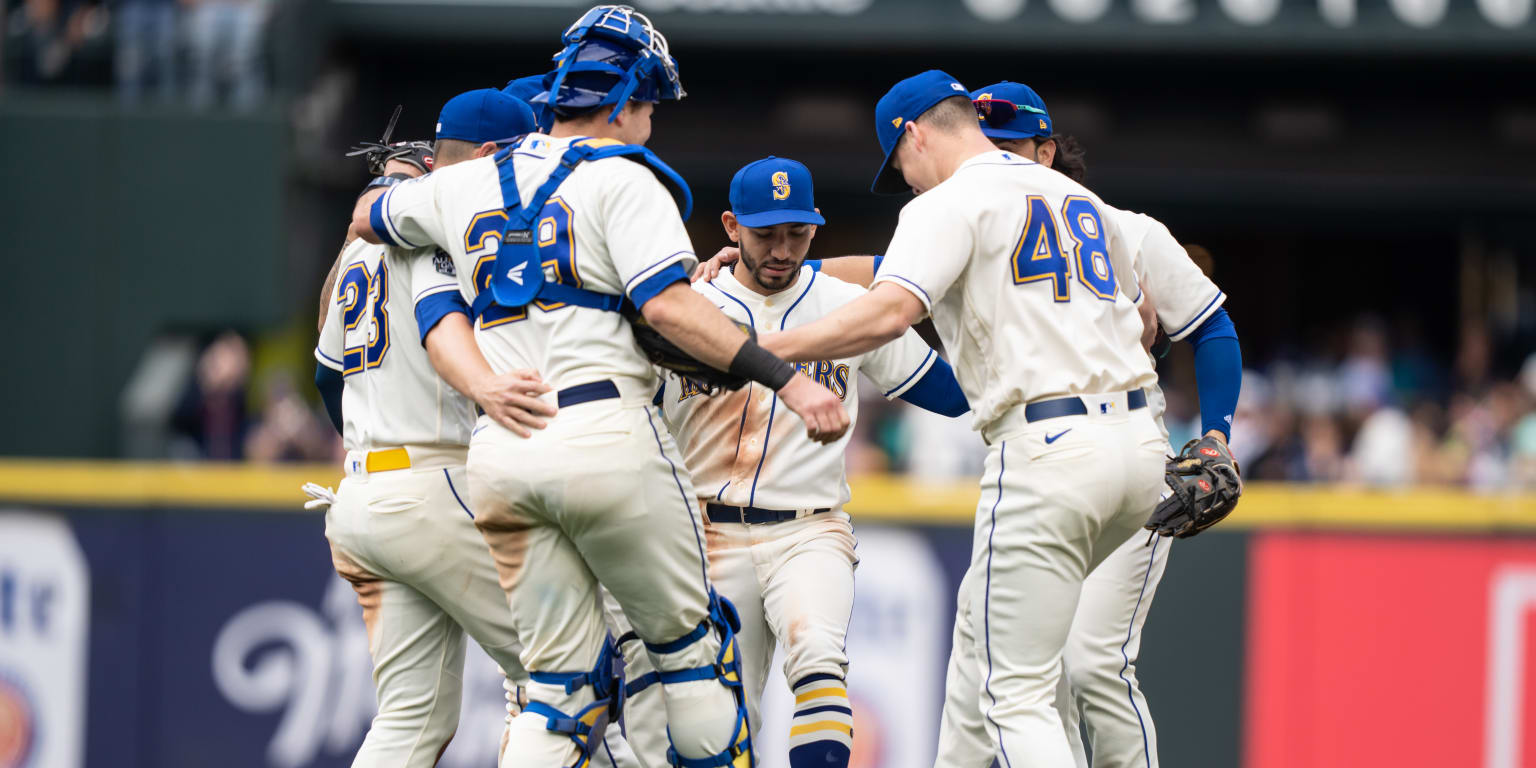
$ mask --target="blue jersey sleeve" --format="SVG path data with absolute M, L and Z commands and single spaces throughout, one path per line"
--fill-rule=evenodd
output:
M 317 362 L 315 374 L 315 384 L 321 396 L 326 412 L 339 435 L 343 432 L 342 407 L 343 376 L 340 372 L 325 365 Z
M 1214 430 L 1230 437 L 1232 422 L 1240 392 L 1242 373 L 1242 357 L 1238 338 L 1232 321 L 1224 308 L 1219 308 L 1187 338 L 1194 348 L 1195 372 L 1202 422 L 1201 434 Z
M 903 400 L 926 410 L 950 417 L 957 417 L 969 411 L 970 407 L 953 374 L 951 366 L 942 359 L 937 359 L 925 374 L 899 397 Z

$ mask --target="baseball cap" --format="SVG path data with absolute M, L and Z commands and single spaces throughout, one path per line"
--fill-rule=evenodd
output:
M 544 81 L 552 76 L 548 74 L 541 74 L 523 77 L 512 80 L 502 89 L 502 93 L 511 96 L 529 104 L 533 110 L 540 132 L 548 132 L 553 125 L 553 113 L 546 104 L 535 104 L 533 99 L 548 92 Z
M 501 143 L 537 130 L 536 120 L 530 107 L 525 103 L 496 89 L 486 88 L 470 91 L 457 95 L 443 105 L 436 127 L 436 138 L 457 140 L 478 144 L 489 141 Z
M 783 223 L 825 224 L 825 219 L 815 211 L 812 177 L 806 166 L 794 160 L 770 156 L 747 164 L 735 174 L 730 184 L 729 199 L 732 211 L 741 225 L 749 227 L 765 227 Z
M 904 131 L 905 124 L 916 119 L 943 99 L 955 96 L 968 96 L 966 89 L 953 77 L 939 70 L 930 70 L 901 81 L 891 88 L 877 103 L 875 113 L 875 125 L 878 139 L 885 157 L 871 189 L 875 194 L 898 194 L 908 189 L 900 174 L 889 166 L 896 146 Z
M 1052 135 L 1052 122 L 1042 98 L 1027 85 L 1008 80 L 973 91 L 970 96 L 976 106 L 983 133 L 989 138 L 1016 139 L 1046 137 Z

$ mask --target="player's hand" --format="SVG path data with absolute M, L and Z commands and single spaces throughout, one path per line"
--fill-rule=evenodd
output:
M 490 417 L 503 427 L 525 438 L 531 436 L 531 429 L 544 429 L 547 425 L 546 419 L 554 416 L 558 408 L 554 405 L 538 398 L 552 389 L 535 370 L 515 370 L 507 373 L 487 376 L 473 383 L 471 396 Z
M 384 166 L 384 171 L 383 175 L 388 175 L 394 173 L 403 173 L 413 177 L 418 177 L 426 174 L 423 169 L 412 163 L 397 159 L 390 159 Z
M 691 282 L 708 281 L 715 278 L 723 267 L 735 263 L 740 257 L 740 249 L 734 246 L 726 246 L 718 251 L 711 259 L 699 264 L 691 278 Z
M 802 373 L 798 373 L 777 392 L 779 398 L 806 423 L 809 439 L 824 444 L 836 442 L 849 428 L 849 419 L 841 401 L 829 390 L 814 382 Z

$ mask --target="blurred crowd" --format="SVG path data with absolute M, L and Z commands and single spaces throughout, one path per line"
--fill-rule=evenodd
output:
M 1536 490 L 1536 353 L 1531 353 L 1515 376 L 1501 378 L 1493 374 L 1491 339 L 1480 325 L 1463 331 L 1453 364 L 1446 367 L 1411 340 L 1393 344 L 1384 322 L 1369 317 L 1339 328 L 1323 349 L 1284 354 L 1271 360 L 1247 360 L 1231 444 L 1248 480 L 1308 483 L 1343 483 L 1382 487 L 1421 485 L 1461 486 L 1481 491 L 1516 489 Z M 852 457 L 864 471 L 899 471 L 934 480 L 977 476 L 984 454 L 962 419 L 950 421 L 901 404 L 887 405 L 877 397 L 860 404 L 862 443 Z M 1198 436 L 1201 418 L 1188 345 L 1174 345 L 1158 368 L 1169 406 L 1165 419 L 1173 449 Z
M 1332 356 L 1321 350 L 1247 362 L 1231 445 L 1249 480 L 1313 483 L 1347 483 L 1383 487 L 1415 485 L 1461 486 L 1483 491 L 1536 488 L 1536 353 L 1532 353 L 1513 377 L 1494 376 L 1490 336 L 1479 326 L 1464 330 L 1452 365 L 1441 364 L 1411 341 L 1394 344 L 1385 325 L 1372 317 L 1339 327 Z M 315 399 L 306 359 L 254 365 L 250 347 L 242 336 L 229 331 L 213 340 L 201 352 L 173 415 L 173 457 L 262 461 L 331 461 L 341 457 L 340 442 Z M 898 472 L 937 482 L 975 478 L 986 450 L 970 429 L 968 417 L 949 419 L 881 398 L 872 386 L 861 387 L 860 417 L 848 455 L 851 472 Z M 1159 371 L 1169 407 L 1165 419 L 1174 449 L 1196 436 L 1201 420 L 1188 345 L 1176 344 L 1160 362 Z
M 122 104 L 186 105 L 200 110 L 221 107 L 249 112 L 266 101 L 266 75 L 263 62 L 264 32 L 273 0 L 8 0 L 4 19 L 7 68 L 23 84 L 95 85 L 110 79 Z

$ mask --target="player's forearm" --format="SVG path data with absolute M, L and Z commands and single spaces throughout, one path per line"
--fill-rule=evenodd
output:
M 925 312 L 922 303 L 902 287 L 883 282 L 865 295 L 833 311 L 820 320 L 789 331 L 764 335 L 759 342 L 772 353 L 791 362 L 804 362 L 852 357 L 875 349 L 900 337 Z
M 666 288 L 640 308 L 647 323 L 681 349 L 704 363 L 721 370 L 727 370 L 747 339 L 746 335 L 710 302 L 682 282 L 676 282 Z
M 860 285 L 867 288 L 872 284 L 878 265 L 880 257 L 868 255 L 846 255 L 839 257 L 820 260 L 820 272 L 844 281 Z
M 493 376 L 494 372 L 479 349 L 467 316 L 458 312 L 443 316 L 423 340 L 430 362 L 439 375 L 458 392 L 472 399 L 476 398 L 477 384 Z
M 373 188 L 367 190 L 360 196 L 355 204 L 350 232 L 370 243 L 381 244 L 385 242 L 378 233 L 374 231 L 371 219 L 371 210 L 374 202 L 384 195 L 386 190 L 382 188 Z

